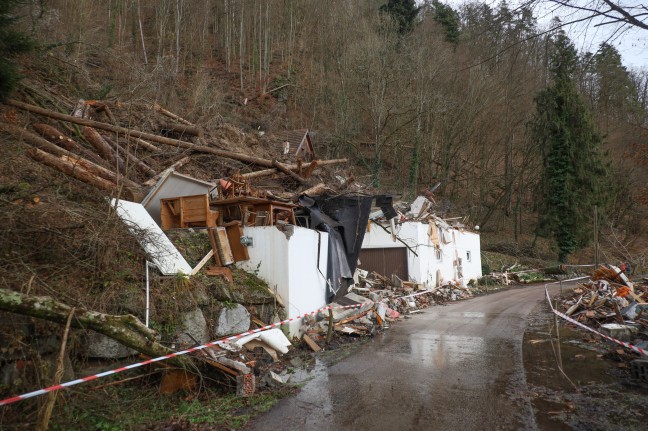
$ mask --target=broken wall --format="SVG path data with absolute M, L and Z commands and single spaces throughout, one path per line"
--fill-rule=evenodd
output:
M 458 278 L 457 258 L 461 258 L 461 273 L 466 284 L 471 279 L 481 277 L 480 238 L 478 234 L 470 232 L 462 232 L 457 229 L 439 229 L 439 252 L 428 234 L 429 224 L 418 222 L 406 222 L 396 226 L 396 234 L 401 241 L 394 242 L 389 233 L 377 226 L 372 225 L 371 230 L 365 234 L 362 249 L 391 248 L 406 248 L 405 242 L 410 249 L 407 253 L 409 279 L 430 286 L 437 286 L 437 271 L 440 271 L 443 283 Z M 469 252 L 471 261 L 466 258 Z
M 327 269 L 328 234 L 296 226 L 288 225 L 282 227 L 283 231 L 276 226 L 260 227 L 244 227 L 244 235 L 253 239 L 253 246 L 248 247 L 249 260 L 236 264 L 243 269 L 255 273 L 272 288 L 276 286 L 277 292 L 286 309 L 289 318 L 326 306 L 326 281 L 324 275 Z M 301 321 L 289 323 L 289 332 L 291 336 L 296 335 L 301 327 Z

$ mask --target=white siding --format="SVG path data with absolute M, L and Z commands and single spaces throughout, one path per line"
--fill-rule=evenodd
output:
M 277 291 L 287 308 L 288 317 L 292 317 L 321 308 L 326 304 L 326 283 L 325 278 L 327 263 L 328 241 L 328 234 L 296 226 L 289 227 L 292 231 L 292 235 L 287 235 L 272 225 L 268 227 L 244 227 L 244 235 L 253 238 L 254 245 L 248 248 L 250 260 L 238 263 L 239 267 L 251 272 L 258 272 L 258 276 L 269 284 L 272 289 L 276 286 Z M 296 321 L 289 325 L 290 336 L 297 334 L 301 325 L 301 321 Z
M 440 237 L 444 236 L 450 241 L 446 244 L 441 238 L 440 251 L 440 259 L 438 259 L 436 250 L 428 235 L 429 224 L 418 222 L 406 222 L 396 226 L 396 234 L 401 241 L 393 241 L 390 234 L 374 224 L 371 225 L 371 230 L 365 234 L 362 249 L 381 248 L 406 247 L 404 243 L 412 250 L 408 250 L 408 271 L 410 281 L 415 281 L 431 286 L 436 286 L 437 270 L 440 270 L 443 281 L 456 280 L 458 275 L 457 258 L 461 258 L 461 263 L 464 283 L 481 276 L 480 243 L 480 238 L 478 234 L 470 232 L 462 232 L 457 229 L 440 230 Z M 471 258 L 469 263 L 467 260 L 467 254 L 470 250 Z

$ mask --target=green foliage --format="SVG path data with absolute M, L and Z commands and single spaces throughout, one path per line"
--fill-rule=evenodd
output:
M 398 29 L 398 33 L 402 35 L 408 34 L 413 30 L 420 7 L 416 6 L 416 2 L 413 0 L 388 0 L 388 2 L 380 7 L 381 12 L 389 14 L 396 24 Z
M 17 55 L 23 53 L 30 51 L 33 47 L 33 42 L 29 36 L 17 31 L 12 28 L 18 18 L 12 12 L 24 1 L 18 0 L 0 0 L 0 100 L 6 99 L 15 86 L 20 77 L 17 66 L 11 59 Z
M 431 4 L 434 12 L 433 16 L 435 21 L 442 25 L 446 34 L 446 39 L 448 42 L 457 43 L 460 35 L 459 24 L 459 15 L 452 7 L 437 0 L 433 0 Z
M 606 43 L 602 43 L 597 53 L 591 57 L 592 63 L 589 69 L 593 87 L 597 89 L 594 99 L 597 110 L 604 114 L 619 118 L 636 115 L 641 109 L 638 103 L 637 89 L 630 76 L 629 72 L 622 63 L 621 56 L 615 47 Z
M 553 38 L 550 56 L 550 70 L 553 76 L 553 85 L 541 91 L 536 97 L 536 113 L 530 125 L 531 137 L 542 151 L 543 169 L 538 197 L 539 203 L 538 235 L 554 237 L 559 250 L 558 257 L 560 262 L 565 262 L 568 255 L 587 244 L 591 233 L 591 217 L 593 206 L 605 204 L 606 167 L 598 150 L 602 139 L 595 129 L 590 112 L 576 89 L 573 78 L 578 59 L 576 51 L 568 37 L 562 32 Z

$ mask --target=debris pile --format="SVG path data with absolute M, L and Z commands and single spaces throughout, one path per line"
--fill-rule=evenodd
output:
M 310 349 L 316 352 L 322 350 L 322 346 L 330 341 L 334 334 L 356 336 L 372 336 L 406 316 L 420 312 L 424 309 L 431 306 L 473 297 L 472 289 L 462 287 L 457 283 L 452 282 L 436 288 L 429 289 L 420 283 L 403 281 L 393 274 L 391 279 L 374 272 L 370 273 L 359 269 L 356 272 L 357 283 L 351 287 L 352 292 L 330 304 L 333 308 L 329 314 L 320 312 L 319 315 L 306 317 L 304 323 L 305 333 L 302 340 Z
M 644 349 L 648 348 L 648 279 L 640 282 L 632 282 L 623 271 L 612 265 L 598 267 L 592 274 L 591 280 L 576 287 L 568 298 L 562 300 L 559 310 L 574 319 L 586 325 L 591 326 L 610 337 L 633 344 Z

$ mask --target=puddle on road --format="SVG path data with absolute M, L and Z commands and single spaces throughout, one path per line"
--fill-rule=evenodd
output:
M 529 325 L 525 333 L 523 352 L 528 387 L 535 411 L 538 428 L 544 430 L 646 430 L 648 421 L 648 383 L 632 380 L 628 370 L 619 369 L 617 363 L 603 358 L 603 354 L 611 348 L 617 348 L 609 345 L 589 343 L 583 339 L 590 335 L 564 327 L 560 328 L 561 343 L 560 348 L 564 372 L 569 379 L 562 375 L 557 366 L 558 344 L 551 342 L 550 327 L 553 323 L 553 318 L 544 304 L 537 307 L 530 316 Z

